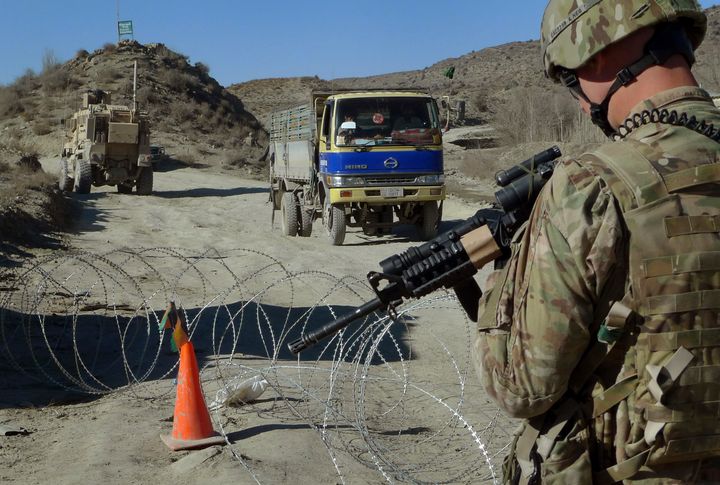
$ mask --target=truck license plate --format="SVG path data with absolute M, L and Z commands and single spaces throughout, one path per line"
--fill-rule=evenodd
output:
M 389 188 L 382 188 L 380 192 L 382 197 L 403 197 L 404 193 L 402 188 L 398 188 L 393 187 Z

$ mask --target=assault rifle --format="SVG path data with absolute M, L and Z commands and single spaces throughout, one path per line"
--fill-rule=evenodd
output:
M 422 297 L 442 287 L 454 289 L 459 301 L 471 320 L 477 321 L 481 291 L 473 276 L 486 264 L 492 261 L 506 259 L 509 255 L 511 237 L 528 218 L 538 194 L 553 173 L 556 159 L 562 155 L 559 148 L 554 146 L 509 169 L 498 172 L 495 176 L 496 182 L 502 189 L 494 193 L 498 208 L 481 209 L 473 216 L 449 231 L 424 244 L 388 258 L 380 262 L 381 272 L 370 271 L 367 278 L 377 297 L 362 305 L 353 312 L 302 336 L 288 345 L 291 352 L 296 354 L 348 325 L 355 320 L 362 318 L 378 310 L 383 310 L 394 316 L 396 307 L 405 299 Z

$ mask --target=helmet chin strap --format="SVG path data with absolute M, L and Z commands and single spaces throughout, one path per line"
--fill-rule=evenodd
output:
M 599 104 L 590 101 L 578 85 L 580 96 L 590 104 L 590 114 L 592 122 L 597 126 L 609 137 L 614 135 L 618 132 L 611 124 L 608 118 L 609 105 L 612 97 L 620 88 L 628 85 L 635 81 L 638 75 L 651 66 L 665 64 L 671 56 L 678 54 L 682 55 L 691 67 L 695 61 L 693 47 L 682 24 L 676 23 L 666 23 L 657 26 L 653 35 L 646 45 L 644 51 L 644 55 L 637 61 L 619 72 L 604 99 Z

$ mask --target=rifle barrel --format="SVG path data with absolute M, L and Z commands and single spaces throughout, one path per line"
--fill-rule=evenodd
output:
M 293 354 L 297 354 L 301 351 L 325 338 L 329 335 L 341 330 L 355 320 L 362 318 L 380 309 L 384 309 L 387 305 L 378 298 L 376 298 L 358 307 L 354 312 L 344 315 L 316 330 L 312 331 L 289 343 L 288 347 Z

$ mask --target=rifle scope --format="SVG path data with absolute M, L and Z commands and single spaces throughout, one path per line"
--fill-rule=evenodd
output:
M 551 175 L 553 167 L 549 164 L 561 155 L 561 151 L 557 146 L 553 146 L 516 166 L 496 173 L 496 182 L 504 188 L 495 193 L 496 201 L 506 214 L 528 205 L 531 207 L 534 200 Z M 422 245 L 410 248 L 406 251 L 390 257 L 380 262 L 382 273 L 399 276 L 408 268 L 453 243 L 459 241 L 462 236 L 484 225 L 500 220 L 503 212 L 494 209 L 481 209 L 473 216 L 451 230 Z
M 512 167 L 507 170 L 501 170 L 495 174 L 496 183 L 501 187 L 507 186 L 519 178 L 536 172 L 539 165 L 547 163 L 556 159 L 561 156 L 561 152 L 558 146 L 554 146 L 546 150 L 535 155 L 521 163 Z

